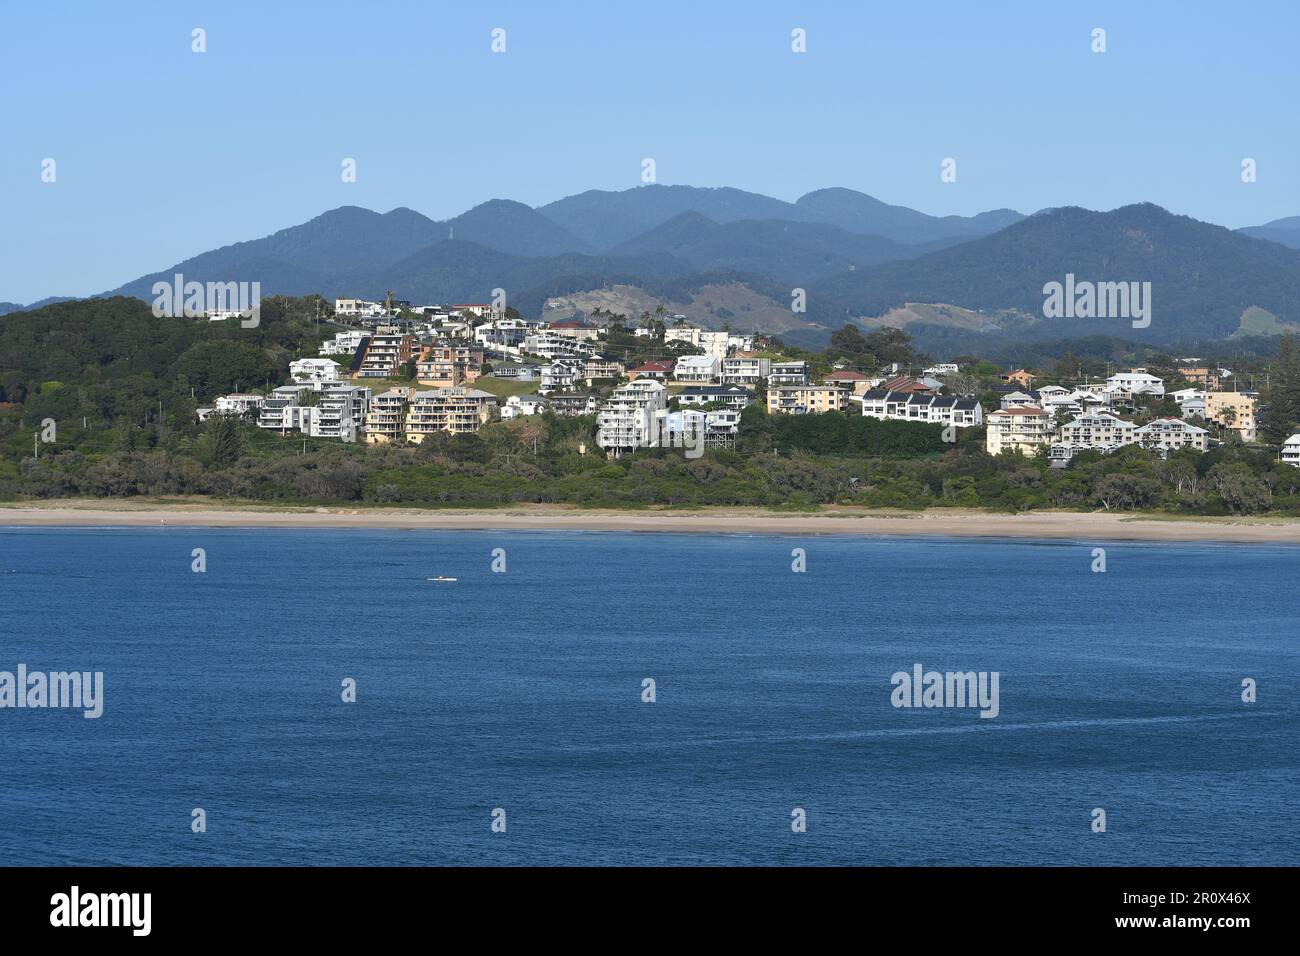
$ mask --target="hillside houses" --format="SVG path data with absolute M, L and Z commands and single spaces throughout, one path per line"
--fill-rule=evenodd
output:
M 862 394 L 862 415 L 873 418 L 944 424 L 959 427 L 970 427 L 982 425 L 984 421 L 983 409 L 978 400 L 936 395 L 920 392 L 873 390 Z

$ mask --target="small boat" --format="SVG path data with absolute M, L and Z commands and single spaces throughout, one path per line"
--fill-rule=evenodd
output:
M 457 577 L 440 576 L 435 577 L 427 577 L 425 581 L 432 582 L 457 582 Z

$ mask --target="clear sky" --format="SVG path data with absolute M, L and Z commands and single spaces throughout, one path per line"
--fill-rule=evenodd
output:
M 659 183 L 741 187 L 789 200 L 823 186 L 846 186 L 936 215 L 1075 204 L 1103 210 L 1141 200 L 1233 228 L 1300 213 L 1300 57 L 1300 4 L 1284 0 L 1244 3 L 1149 0 L 1118 2 L 708 2 L 332 2 L 25 2 L 0 0 L 0 301 L 96 293 L 216 246 L 265 235 L 346 203 L 384 211 L 400 205 L 443 219 L 495 196 L 537 205 L 587 189 L 638 186 L 643 157 L 655 158 Z M 791 53 L 791 29 L 807 30 L 807 53 Z M 207 53 L 190 52 L 193 28 L 206 29 Z M 1257 160 L 1258 182 L 1241 183 L 1244 157 Z M 941 183 L 940 163 L 957 159 L 957 182 Z M 340 181 L 345 156 L 357 161 L 357 183 Z M 506 52 L 491 53 L 491 30 L 506 30 Z M 1091 32 L 1106 29 L 1107 52 L 1093 54 Z M 45 158 L 56 160 L 56 183 L 40 181 Z

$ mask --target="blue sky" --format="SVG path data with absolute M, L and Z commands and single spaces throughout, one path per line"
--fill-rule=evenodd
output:
M 1075 204 L 1103 210 L 1141 200 L 1234 228 L 1300 213 L 1298 5 L 1293 3 L 1105 2 L 730 3 L 399 3 L 147 2 L 34 4 L 7 0 L 0 10 L 0 301 L 95 293 L 219 245 L 259 237 L 346 203 L 385 211 L 403 205 L 442 219 L 496 196 L 536 205 L 587 189 L 638 186 L 642 157 L 654 157 L 660 183 L 739 187 L 791 200 L 818 187 L 845 186 L 934 214 Z M 1257 159 L 1258 182 L 1241 183 L 1242 158 Z M 808 53 L 791 53 L 790 31 L 807 30 Z M 340 181 L 342 158 L 357 159 L 357 183 Z M 207 53 L 191 53 L 192 28 L 207 30 Z M 957 159 L 957 182 L 940 182 L 940 162 Z M 494 27 L 506 29 L 506 53 L 489 52 Z M 1094 27 L 1107 30 L 1107 52 L 1090 51 Z M 44 158 L 57 161 L 57 182 L 40 182 Z

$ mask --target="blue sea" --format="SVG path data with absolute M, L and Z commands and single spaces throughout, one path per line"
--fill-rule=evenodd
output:
M 1264 546 L 734 535 L 159 528 L 0 529 L 0 671 L 102 671 L 105 701 L 99 720 L 70 709 L 0 709 L 0 864 L 471 864 L 1300 865 L 1300 645 L 1295 631 L 1300 548 Z M 999 672 L 998 717 L 969 708 L 894 708 L 891 675 L 924 669 Z M 792 548 L 806 549 L 806 572 L 792 572 Z M 1106 573 L 1093 573 L 1094 547 L 1105 548 Z M 1245 678 L 1256 681 L 1258 701 L 1242 702 Z M 207 831 L 191 832 L 194 809 L 203 808 Z M 1106 832 L 1093 832 L 1094 807 L 1105 810 Z M 504 549 L 506 572 L 491 571 L 494 549 Z M 342 683 L 356 681 L 356 702 L 343 702 Z M 201 547 L 207 570 L 191 570 Z

